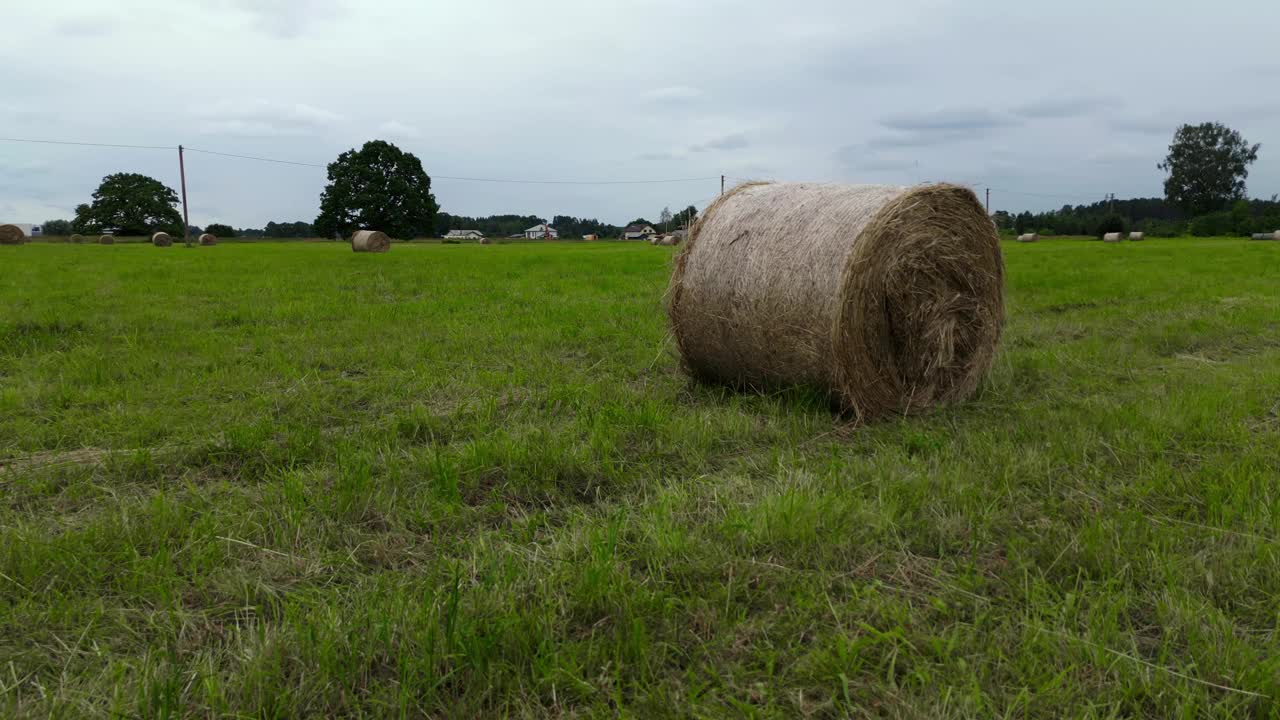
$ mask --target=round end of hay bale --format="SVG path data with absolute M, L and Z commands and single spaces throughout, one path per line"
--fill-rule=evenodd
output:
M 1122 238 L 1122 234 L 1118 232 L 1104 234 L 1103 239 L 1104 242 L 1119 242 Z
M 202 246 L 213 246 L 217 244 L 218 240 L 215 235 L 208 233 L 204 233 L 199 236 L 199 244 Z
M 487 237 L 483 237 L 478 239 L 478 244 L 485 245 L 491 244 L 491 240 Z
M 0 245 L 20 245 L 26 243 L 26 236 L 24 232 L 20 227 L 10 224 L 0 225 Z
M 72 234 L 69 239 L 71 243 L 79 244 L 85 242 L 85 237 L 80 234 Z
M 668 300 L 673 333 L 687 368 L 697 376 L 757 389 L 790 384 L 818 386 L 861 419 L 920 411 L 969 396 L 990 369 L 1004 324 L 1003 265 L 998 234 L 977 197 L 967 188 L 944 184 L 907 188 L 875 185 L 751 184 L 737 188 L 714 202 L 699 218 L 677 258 Z
M 157 247 L 169 247 L 173 245 L 173 239 L 167 232 L 155 232 L 152 237 L 152 244 Z
M 104 245 L 112 245 L 115 241 L 113 235 L 101 235 L 98 239 L 98 243 Z
M 379 231 L 366 230 L 362 230 L 354 233 L 351 240 L 352 250 L 355 252 L 387 252 L 390 248 L 390 239 L 387 234 Z

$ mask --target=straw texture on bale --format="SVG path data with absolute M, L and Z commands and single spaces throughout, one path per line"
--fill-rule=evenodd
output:
M 217 245 L 218 239 L 215 235 L 208 233 L 202 233 L 199 237 L 198 241 L 201 246 L 212 246 Z
M 390 248 L 390 238 L 384 233 L 379 231 L 361 230 L 353 234 L 351 241 L 352 248 L 354 252 L 387 252 Z
M 1121 233 L 1117 232 L 1103 234 L 1103 240 L 1106 242 L 1119 242 L 1122 238 Z
M 1129 232 L 1128 239 L 1131 241 L 1141 241 L 1145 240 L 1145 232 Z
M 10 224 L 0 225 L 0 245 L 20 245 L 26 243 L 26 237 L 24 232 L 20 227 Z
M 153 245 L 157 247 L 170 247 L 173 243 L 172 237 L 168 233 L 162 232 L 153 233 L 152 240 Z
M 1037 242 L 1039 238 L 1038 233 L 1025 233 L 1027 234 L 1022 234 L 1017 237 L 1017 242 Z
M 75 243 L 77 244 L 85 242 L 85 237 L 80 234 L 72 234 L 69 239 L 71 243 Z
M 911 413 L 970 396 L 990 368 L 1004 323 L 1003 264 L 996 230 L 972 190 L 944 183 L 910 188 L 880 185 L 744 184 L 713 202 L 696 222 L 676 260 L 667 300 L 673 334 L 687 370 L 697 377 L 753 389 L 803 384 L 825 390 L 837 405 L 864 420 L 895 413 Z
M 103 235 L 98 238 L 98 244 L 109 245 L 114 244 L 114 237 L 110 235 Z

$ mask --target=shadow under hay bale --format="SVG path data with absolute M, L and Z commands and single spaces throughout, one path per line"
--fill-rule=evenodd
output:
M 152 244 L 157 247 L 171 247 L 173 244 L 173 239 L 167 232 L 158 232 L 153 234 L 152 239 Z
M 0 225 L 0 245 L 23 245 L 26 241 L 26 236 L 24 232 L 20 227 L 10 224 Z
M 698 219 L 676 261 L 667 298 L 673 334 L 687 370 L 698 378 L 755 389 L 804 384 L 824 389 L 840 407 L 865 420 L 890 414 L 918 412 L 971 395 L 991 366 L 1004 323 L 1003 263 L 996 231 L 971 189 L 945 184 L 912 187 L 758 183 L 742 185 L 713 202 Z
M 1020 235 L 1016 238 L 1017 242 L 1036 242 L 1040 239 L 1037 233 L 1027 233 Z
M 368 252 L 377 253 L 390 251 L 390 237 L 381 231 L 361 230 L 353 234 L 351 241 L 352 251 L 357 252 Z
M 115 241 L 113 236 L 109 235 L 101 235 L 98 239 L 98 244 L 105 245 L 113 245 Z
M 1113 232 L 1104 234 L 1103 239 L 1104 242 L 1120 242 L 1122 239 L 1122 234 L 1118 232 Z
M 212 246 L 217 245 L 218 240 L 215 235 L 208 233 L 200 234 L 198 241 L 200 246 Z

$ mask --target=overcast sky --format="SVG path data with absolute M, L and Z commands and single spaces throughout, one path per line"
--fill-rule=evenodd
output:
M 527 213 L 589 216 L 616 223 L 710 200 L 719 190 L 718 176 L 786 180 L 907 183 L 942 179 L 992 189 L 992 209 L 1045 209 L 1117 196 L 1160 196 L 1162 173 L 1156 168 L 1179 122 L 1225 121 L 1263 148 L 1247 182 L 1251 196 L 1280 194 L 1280 3 L 1274 0 L 1166 1 L 906 0 L 870 3 L 847 0 L 403 0 L 68 0 L 5 2 L 0 3 L 0 137 L 191 147 L 322 164 L 372 138 L 390 140 L 421 158 L 443 210 L 457 214 Z M 0 143 L 0 221 L 35 222 L 71 215 L 109 172 L 142 172 L 178 189 L 176 152 Z M 194 153 L 187 158 L 192 223 L 259 227 L 267 222 L 315 219 L 324 168 L 275 165 Z M 439 176 L 559 180 L 716 179 L 643 185 L 522 185 L 447 180 Z

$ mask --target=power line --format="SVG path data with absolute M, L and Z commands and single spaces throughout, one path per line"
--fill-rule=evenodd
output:
M 45 144 L 118 148 L 158 150 L 176 150 L 176 146 L 158 146 L 83 142 L 14 138 L 9 138 L 0 138 L 0 141 Z
M 678 182 L 707 182 L 712 181 L 717 177 L 689 178 L 647 179 L 640 181 L 549 181 L 545 179 L 476 178 L 472 177 L 448 176 L 437 176 L 433 174 L 430 179 L 446 179 L 448 181 L 483 182 L 495 182 L 525 184 L 644 184 Z M 207 155 L 220 155 L 224 158 L 238 158 L 244 160 L 256 160 L 262 163 L 277 163 L 285 165 L 301 165 L 306 168 L 325 168 L 329 166 L 315 163 L 299 163 L 295 160 L 281 160 L 273 158 L 261 158 L 255 155 L 237 155 L 232 152 L 220 152 L 213 150 L 202 150 L 197 147 L 187 147 L 193 152 L 203 152 Z

